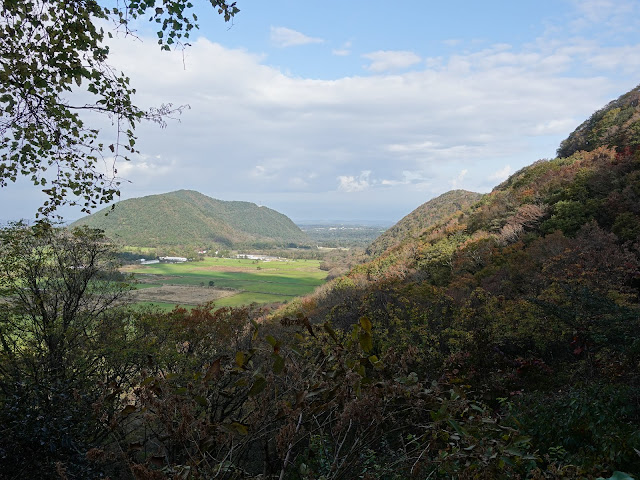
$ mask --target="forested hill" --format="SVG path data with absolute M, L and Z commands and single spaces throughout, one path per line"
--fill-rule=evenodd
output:
M 125 200 L 117 203 L 113 211 L 108 208 L 74 222 L 71 226 L 80 226 L 85 225 L 104 230 L 107 235 L 131 246 L 194 246 L 198 247 L 217 246 L 225 248 L 251 246 L 266 246 L 296 244 L 309 244 L 310 240 L 288 217 L 274 210 L 248 202 L 216 200 L 192 190 L 181 190 L 173 192 Z
M 559 157 L 568 157 L 577 151 L 591 151 L 601 146 L 636 147 L 640 142 L 640 112 L 638 106 L 640 102 L 640 85 L 594 113 L 591 117 L 582 124 L 565 140 L 561 144 L 557 153 Z
M 396 224 L 381 235 L 367 248 L 366 253 L 373 257 L 377 257 L 389 248 L 394 247 L 416 238 L 424 231 L 435 224 L 466 208 L 480 199 L 482 194 L 461 190 L 454 190 L 445 193 L 423 204 L 404 217 Z
M 540 160 L 514 174 L 466 211 L 429 226 L 416 237 L 389 248 L 370 261 L 320 287 L 314 295 L 289 304 L 279 314 L 283 319 L 300 318 L 357 333 L 370 326 L 376 341 L 370 349 L 369 336 L 360 340 L 373 358 L 397 358 L 397 352 L 415 352 L 406 370 L 425 383 L 440 381 L 490 407 L 496 416 L 512 426 L 543 468 L 573 473 L 538 478 L 596 478 L 614 470 L 640 473 L 640 245 L 640 91 L 638 87 L 594 114 L 562 143 L 554 160 Z

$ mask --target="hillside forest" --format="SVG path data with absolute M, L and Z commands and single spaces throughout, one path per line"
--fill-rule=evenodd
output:
M 64 230 L 45 225 L 11 225 L 0 233 L 0 478 L 223 479 L 521 479 L 639 478 L 640 457 L 640 86 L 594 114 L 561 144 L 556 159 L 538 161 L 511 176 L 489 194 L 458 203 L 455 209 L 423 224 L 419 212 L 371 246 L 361 261 L 308 295 L 271 310 L 254 305 L 232 308 L 205 304 L 190 310 L 177 307 L 170 312 L 130 305 L 128 279 L 119 274 L 114 245 L 100 231 L 86 227 Z

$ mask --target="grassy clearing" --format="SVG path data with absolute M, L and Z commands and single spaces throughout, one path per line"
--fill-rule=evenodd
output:
M 127 273 L 133 273 L 139 282 L 137 288 L 147 290 L 139 299 L 141 304 L 152 303 L 163 308 L 171 308 L 177 303 L 184 305 L 196 305 L 209 296 L 220 306 L 236 306 L 251 303 L 268 303 L 289 301 L 298 296 L 308 294 L 325 281 L 326 273 L 319 269 L 320 262 L 315 260 L 295 260 L 267 262 L 243 259 L 207 258 L 202 261 L 177 264 L 132 265 L 122 269 Z M 180 295 L 171 296 L 167 288 L 157 288 L 164 286 L 179 286 Z M 222 298 L 216 292 L 220 289 L 226 290 L 234 289 Z M 214 282 L 214 289 L 209 286 L 210 281 Z M 153 291 L 160 293 L 154 297 Z

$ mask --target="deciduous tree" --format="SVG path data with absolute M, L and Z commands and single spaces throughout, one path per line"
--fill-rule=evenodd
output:
M 116 268 L 116 257 L 113 247 L 99 231 L 87 229 L 61 230 L 42 223 L 32 228 L 19 224 L 0 232 L 0 423 L 3 427 L 0 443 L 0 470 L 9 478 L 43 478 L 56 461 L 68 462 L 70 473 L 87 479 L 90 475 L 81 449 L 99 433 L 99 424 L 93 420 L 93 405 L 101 394 L 101 384 L 109 379 L 107 372 L 110 368 L 102 322 L 119 321 L 120 317 L 111 315 L 129 290 Z

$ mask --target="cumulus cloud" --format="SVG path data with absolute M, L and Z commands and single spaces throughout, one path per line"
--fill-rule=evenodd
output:
M 358 177 L 352 176 L 338 176 L 337 178 L 339 183 L 338 188 L 339 191 L 351 193 L 352 192 L 360 192 L 370 188 L 370 177 L 371 171 L 362 171 Z
M 496 184 L 487 182 L 487 174 L 508 164 L 517 169 L 537 159 L 552 156 L 561 138 L 609 98 L 602 95 L 608 84 L 604 78 L 559 75 L 539 67 L 567 45 L 534 52 L 509 49 L 505 45 L 443 59 L 439 68 L 390 75 L 354 76 L 328 80 L 295 77 L 264 64 L 265 58 L 240 49 L 228 49 L 201 38 L 186 51 L 184 65 L 181 52 L 159 52 L 153 42 L 114 44 L 114 58 L 131 77 L 132 84 L 138 89 L 138 102 L 150 106 L 166 102 L 191 105 L 178 122 L 170 122 L 165 131 L 144 123 L 138 129 L 140 149 L 152 158 L 163 157 L 162 169 L 138 169 L 121 170 L 132 183 L 123 189 L 125 196 L 137 196 L 139 186 L 152 178 L 158 192 L 190 187 L 217 198 L 254 201 L 275 199 L 268 205 L 287 213 L 287 209 L 318 211 L 331 195 L 359 193 L 358 202 L 367 191 L 381 193 L 360 206 L 376 215 L 379 203 L 406 202 L 406 212 L 452 186 L 486 191 Z
M 284 27 L 276 27 L 272 26 L 270 32 L 270 39 L 273 44 L 278 47 L 287 47 L 318 43 L 322 43 L 325 41 L 321 38 L 317 38 L 308 36 L 298 31 Z
M 501 169 L 497 170 L 488 176 L 488 180 L 493 181 L 499 183 L 505 180 L 509 177 L 513 171 L 510 165 L 506 165 Z
M 632 80 L 640 71 L 640 51 L 636 45 L 604 46 L 579 39 L 543 40 L 520 47 L 505 45 L 486 46 L 424 61 L 413 52 L 383 51 L 368 54 L 369 70 L 359 74 L 330 79 L 297 77 L 267 63 L 267 57 L 242 49 L 229 49 L 200 37 L 184 52 L 160 52 L 153 38 L 141 42 L 119 39 L 113 41 L 111 61 L 131 77 L 131 85 L 137 89 L 136 102 L 145 108 L 167 102 L 192 106 L 163 130 L 149 123 L 138 126 L 139 148 L 146 155 L 118 165 L 119 175 L 133 182 L 122 186 L 123 198 L 184 188 L 195 189 L 213 197 L 228 200 L 260 201 L 287 214 L 294 211 L 299 218 L 318 218 L 322 216 L 342 218 L 346 198 L 350 208 L 375 218 L 383 211 L 400 216 L 451 187 L 488 191 L 508 172 L 505 165 L 516 170 L 540 158 L 552 157 L 561 139 L 599 107 L 635 85 L 631 80 L 627 85 L 615 83 L 607 76 L 627 68 Z M 295 45 L 296 34 L 278 43 Z M 109 123 L 105 123 L 105 135 L 114 134 Z
M 377 72 L 382 72 L 392 70 L 402 70 L 421 62 L 421 57 L 414 53 L 409 51 L 384 51 L 381 50 L 361 55 L 372 62 L 366 67 L 369 71 Z

